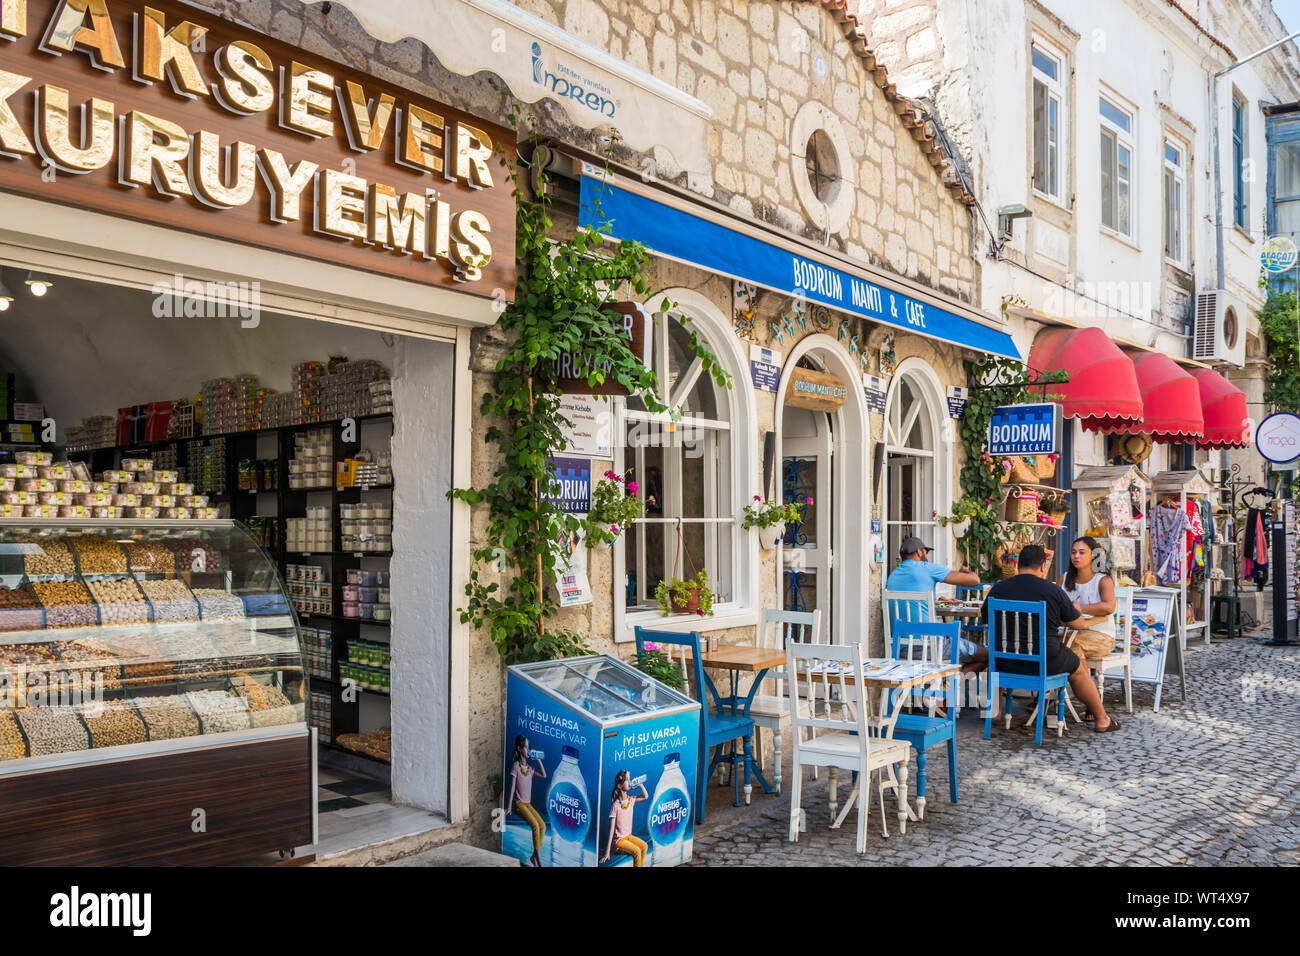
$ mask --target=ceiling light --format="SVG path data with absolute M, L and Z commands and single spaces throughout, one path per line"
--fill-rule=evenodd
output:
M 30 271 L 25 282 L 32 294 L 37 297 L 44 297 L 52 286 L 52 282 L 48 278 Z
M 0 312 L 7 311 L 13 300 L 12 294 L 7 286 L 0 280 Z

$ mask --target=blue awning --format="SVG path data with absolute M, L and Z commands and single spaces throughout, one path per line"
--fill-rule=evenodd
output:
M 655 254 L 793 296 L 801 293 L 810 301 L 921 335 L 999 356 L 1022 359 L 1010 335 L 932 303 L 918 299 L 828 263 L 813 260 L 781 246 L 728 228 L 723 224 L 585 175 L 581 181 L 579 224 L 597 226 L 616 239 L 638 241 Z

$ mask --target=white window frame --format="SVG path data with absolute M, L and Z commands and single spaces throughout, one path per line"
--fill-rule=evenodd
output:
M 1165 135 L 1162 145 L 1162 244 L 1165 260 L 1184 269 L 1188 260 L 1187 237 L 1188 210 L 1187 205 L 1187 183 L 1188 149 L 1184 142 L 1170 135 Z M 1175 244 L 1171 255 L 1170 248 L 1169 227 L 1172 222 L 1176 229 Z M 1170 210 L 1170 182 L 1176 189 L 1176 209 Z M 1169 158 L 1168 153 L 1171 149 L 1177 152 L 1179 159 L 1176 163 Z
M 1030 67 L 1031 79 L 1030 96 L 1031 186 L 1036 194 L 1056 204 L 1063 205 L 1067 194 L 1066 172 L 1067 168 L 1067 128 L 1065 86 L 1062 77 L 1067 68 L 1066 58 L 1057 48 L 1041 38 L 1035 37 L 1031 40 L 1030 55 Z M 1038 143 L 1038 125 L 1034 114 L 1036 95 L 1036 88 L 1039 84 L 1043 87 L 1049 106 L 1054 103 L 1056 107 L 1056 141 L 1054 148 L 1049 139 L 1047 148 L 1049 164 L 1054 149 L 1055 159 L 1056 190 L 1040 189 L 1034 174 Z M 1033 57 L 1036 51 L 1055 63 L 1057 76 L 1053 78 L 1039 69 L 1034 63 Z M 1047 175 L 1050 182 L 1051 175 L 1050 170 Z
M 633 641 L 635 626 L 676 632 L 717 630 L 757 625 L 758 563 L 756 535 L 740 530 L 741 505 L 760 492 L 761 477 L 757 449 L 757 410 L 753 391 L 749 386 L 749 364 L 727 316 L 710 300 L 693 289 L 672 288 L 654 293 L 645 301 L 659 303 L 665 298 L 677 305 L 676 312 L 690 316 L 692 326 L 717 357 L 722 368 L 732 377 L 733 387 L 727 391 L 728 421 L 697 419 L 677 424 L 681 427 L 698 426 L 712 434 L 726 436 L 717 450 L 730 456 L 724 474 L 733 514 L 704 519 L 700 523 L 734 523 L 735 530 L 731 536 L 731 583 L 727 602 L 714 601 L 713 616 L 703 617 L 693 614 L 662 616 L 658 608 L 630 610 L 626 605 L 627 549 L 631 535 L 621 535 L 613 547 L 612 599 L 613 607 L 613 639 L 618 643 Z M 625 399 L 613 400 L 614 469 L 622 473 L 634 465 L 636 452 L 625 447 L 627 424 L 638 419 L 668 423 L 672 416 L 627 409 Z M 706 373 L 693 362 L 679 379 L 672 398 L 686 395 L 681 383 Z M 669 506 L 668 494 L 677 493 L 680 506 L 680 489 L 662 488 L 666 510 Z M 652 519 L 674 525 L 675 519 Z M 666 325 L 655 331 L 667 335 Z M 714 495 L 724 493 L 714 484 Z
M 1114 225 L 1108 225 L 1105 220 L 1107 211 L 1105 203 L 1103 182 L 1107 171 L 1102 168 L 1099 173 L 1098 200 L 1101 211 L 1101 229 L 1105 232 L 1134 244 L 1137 244 L 1137 178 L 1134 173 L 1137 161 L 1135 145 L 1136 111 L 1117 98 L 1103 91 L 1099 95 L 1098 113 L 1100 140 L 1109 140 L 1112 144 L 1114 165 L 1110 171 L 1114 201 Z M 1120 150 L 1128 153 L 1127 178 L 1124 184 L 1127 190 L 1127 224 L 1121 222 L 1120 177 Z M 1101 100 L 1105 102 L 1127 119 L 1127 130 L 1100 111 Z

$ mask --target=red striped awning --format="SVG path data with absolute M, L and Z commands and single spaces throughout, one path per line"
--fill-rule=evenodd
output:
M 1204 436 L 1204 422 L 1201 409 L 1200 390 L 1196 380 L 1184 370 L 1168 355 L 1155 352 L 1131 352 L 1130 355 L 1143 400 L 1142 421 L 1119 429 L 1102 429 L 1111 431 L 1120 430 L 1150 434 L 1155 442 L 1175 443 L 1200 441 Z
M 1036 373 L 1063 371 L 1068 375 L 1068 383 L 1042 386 L 1046 399 L 1062 403 L 1064 417 L 1079 417 L 1086 428 L 1108 431 L 1138 430 L 1134 427 L 1143 415 L 1143 402 L 1132 361 L 1098 328 L 1047 327 L 1037 332 L 1028 359 L 1029 368 Z
M 1204 437 L 1196 442 L 1198 446 L 1206 448 L 1248 447 L 1249 443 L 1249 426 L 1246 395 L 1215 370 L 1204 368 L 1194 368 L 1187 371 L 1198 383 L 1204 426 Z

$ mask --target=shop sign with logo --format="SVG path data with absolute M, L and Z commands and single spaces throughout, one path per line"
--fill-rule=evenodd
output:
M 884 414 L 886 409 L 888 384 L 885 378 L 864 374 L 863 379 L 866 402 L 869 411 Z
M 0 190 L 426 284 L 448 285 L 485 297 L 514 295 L 515 209 L 509 166 L 516 147 L 513 132 L 173 0 L 1 0 L 0 5 Z
M 953 418 L 960 418 L 964 412 L 969 396 L 968 388 L 957 386 L 948 386 L 947 391 L 947 400 L 949 415 Z
M 609 400 L 589 395 L 574 395 L 565 395 L 560 401 L 559 412 L 570 424 L 561 427 L 566 443 L 565 451 L 572 455 L 579 455 L 592 458 L 613 460 L 613 414 Z
M 587 458 L 567 457 L 554 457 L 551 462 L 553 475 L 559 486 L 558 494 L 547 499 L 566 513 L 584 515 L 591 511 L 591 460 Z
M 838 410 L 844 403 L 847 397 L 847 389 L 844 382 L 834 375 L 810 369 L 797 368 L 792 371 L 786 392 L 785 405 L 819 411 L 832 412 Z
M 774 393 L 778 390 L 782 360 L 782 353 L 755 345 L 750 346 L 750 360 L 751 378 L 754 388 Z
M 561 353 L 555 360 L 555 373 L 558 383 L 558 391 L 562 394 L 587 394 L 627 396 L 630 391 L 610 377 L 611 367 L 607 362 L 602 370 L 606 377 L 604 382 L 594 386 L 589 384 L 588 377 L 594 361 L 591 355 L 581 351 Z M 649 365 L 652 319 L 643 304 L 627 301 L 614 303 L 605 307 L 615 324 L 627 338 L 632 353 L 642 365 Z
M 1259 425 L 1255 432 L 1255 442 L 1257 449 L 1265 459 L 1275 464 L 1288 463 L 1300 457 L 1300 417 L 1292 413 L 1283 412 L 1270 415 Z
M 1060 406 L 1055 403 L 1036 403 L 995 407 L 990 422 L 988 436 L 988 452 L 993 456 L 1050 454 L 1058 451 L 1060 418 Z
M 1271 237 L 1264 242 L 1260 253 L 1261 265 L 1266 271 L 1276 274 L 1288 271 L 1296 265 L 1298 254 L 1296 244 L 1287 236 L 1278 235 Z

